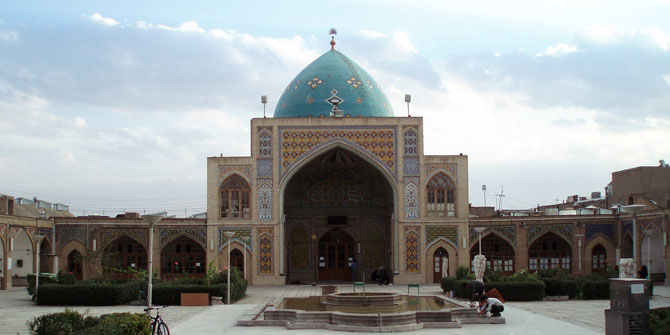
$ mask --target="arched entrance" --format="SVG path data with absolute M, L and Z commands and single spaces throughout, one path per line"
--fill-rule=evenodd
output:
M 665 259 L 664 252 L 663 232 L 655 229 L 645 229 L 643 232 L 640 251 L 641 264 L 648 266 L 649 275 L 656 274 L 661 274 L 665 273 Z M 659 280 L 656 275 L 652 280 Z M 664 277 L 661 275 L 661 279 Z
M 104 257 L 102 261 L 103 269 L 106 276 L 111 279 L 130 279 L 136 276 L 138 270 L 147 270 L 147 253 L 145 248 L 137 241 L 127 236 L 123 236 L 118 238 L 106 246 L 103 253 Z
M 21 229 L 17 236 L 14 239 L 12 251 L 12 275 L 15 277 L 19 277 L 19 279 L 26 278 L 28 273 L 33 273 L 34 271 L 33 265 L 34 263 L 33 259 L 34 255 L 33 243 L 24 229 Z M 22 280 L 14 280 L 14 286 L 21 286 L 25 285 Z
M 606 249 L 600 244 L 598 244 L 592 248 L 592 272 L 605 271 L 606 267 L 607 254 Z
M 240 276 L 243 276 L 244 272 L 244 257 L 243 253 L 239 250 L 237 249 L 233 249 L 230 254 L 231 260 L 231 268 L 237 268 L 240 274 Z
M 571 247 L 566 240 L 549 231 L 534 241 L 529 248 L 528 256 L 529 262 L 529 271 L 542 270 L 552 268 L 559 268 L 571 271 Z
M 356 153 L 341 147 L 336 147 L 316 156 L 294 173 L 284 188 L 283 200 L 285 220 L 286 238 L 284 244 L 287 263 L 287 283 L 310 282 L 325 280 L 353 280 L 348 264 L 351 260 L 356 259 L 358 266 L 359 280 L 370 280 L 374 270 L 380 267 L 391 268 L 392 245 L 391 241 L 394 194 L 393 189 L 378 167 L 374 166 Z
M 39 268 L 40 273 L 51 273 L 51 247 L 49 241 L 45 237 L 40 244 L 40 257 L 39 264 L 40 270 Z
M 443 278 L 443 273 L 448 273 L 448 268 L 449 264 L 447 262 L 447 269 L 444 269 L 444 263 L 446 259 L 448 261 L 449 256 L 447 251 L 444 248 L 440 247 L 434 252 L 433 257 L 434 268 L 433 271 L 433 283 L 440 283 L 442 276 Z
M 180 236 L 165 246 L 161 252 L 161 279 L 167 281 L 177 278 L 204 278 L 206 271 L 206 253 L 203 247 L 192 239 L 185 236 Z
M 482 254 L 486 257 L 487 267 L 495 271 L 501 271 L 506 274 L 510 274 L 514 273 L 515 266 L 514 268 L 515 251 L 511 244 L 501 237 L 494 233 L 490 233 L 482 238 Z M 479 243 L 478 241 L 470 248 L 470 260 L 472 260 L 475 255 L 479 254 Z
M 82 259 L 82 255 L 78 250 L 73 250 L 68 254 L 67 259 L 67 268 L 68 272 L 74 276 L 78 281 L 83 279 Z

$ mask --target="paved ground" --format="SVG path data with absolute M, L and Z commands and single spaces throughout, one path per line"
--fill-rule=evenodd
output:
M 534 334 L 548 335 L 557 334 L 563 335 L 576 334 L 604 334 L 604 309 L 609 308 L 609 300 L 594 300 L 590 301 L 534 302 L 507 302 L 503 314 L 507 322 L 505 325 L 465 325 L 460 329 L 428 329 L 413 332 L 419 334 Z M 308 335 L 316 332 L 337 334 L 341 332 L 318 330 L 287 330 L 281 327 L 237 327 L 236 322 L 242 315 L 268 302 L 277 302 L 288 296 L 299 296 L 320 295 L 320 288 L 313 286 L 299 286 L 271 287 L 256 286 L 248 288 L 247 297 L 232 306 L 185 307 L 175 306 L 166 308 L 162 313 L 171 329 L 172 335 L 193 334 L 265 334 L 272 333 Z M 49 307 L 35 306 L 30 300 L 24 288 L 8 291 L 0 291 L 0 335 L 9 334 L 29 334 L 25 323 L 38 315 L 62 311 L 63 307 Z M 142 312 L 142 306 L 109 306 L 107 307 L 78 307 L 74 309 L 94 315 L 117 312 Z M 670 306 L 670 286 L 655 286 L 654 296 L 650 304 L 652 308 Z M 369 292 L 381 291 L 407 293 L 407 285 L 391 286 L 367 285 L 365 289 Z M 443 294 L 438 285 L 427 285 L 421 287 L 421 295 Z M 351 292 L 352 286 L 344 285 L 340 287 L 340 292 Z

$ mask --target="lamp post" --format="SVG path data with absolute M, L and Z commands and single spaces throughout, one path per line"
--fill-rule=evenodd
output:
M 474 229 L 479 235 L 479 255 L 483 254 L 482 253 L 482 248 L 481 239 L 482 233 L 488 228 L 484 227 L 475 227 Z
M 160 221 L 164 217 L 161 215 L 143 215 L 142 219 L 149 224 L 150 229 L 149 236 L 149 249 L 148 272 L 148 276 L 147 299 L 147 313 L 150 317 L 150 309 L 152 305 L 152 292 L 153 262 L 153 239 L 154 225 Z
M 582 243 L 582 238 L 585 236 L 582 234 L 577 234 L 574 236 L 578 238 L 578 267 L 580 274 L 582 271 L 582 259 L 581 255 Z
M 249 237 L 242 237 L 243 245 L 243 261 L 244 277 L 245 281 L 247 278 L 247 274 L 246 255 L 246 251 L 247 245 L 250 240 Z
M 35 287 L 35 292 L 36 302 L 38 298 L 37 296 L 39 283 L 40 265 L 40 252 L 41 242 L 45 237 L 46 236 L 37 234 L 32 236 L 37 246 L 36 268 Z
M 230 276 L 231 270 L 230 272 L 231 262 L 230 258 L 231 256 L 231 239 L 234 235 L 234 231 L 228 231 L 224 232 L 225 237 L 226 236 L 228 244 L 228 256 L 227 265 L 228 263 L 227 270 L 227 297 L 226 304 L 230 304 L 230 285 L 231 279 L 230 281 Z
M 637 215 L 644 207 L 644 205 L 638 205 L 640 204 L 636 205 L 632 205 L 624 206 L 622 207 L 623 211 L 628 213 L 632 215 L 633 221 L 632 225 L 633 235 L 633 261 L 636 265 L 637 259 L 637 238 L 636 219 Z

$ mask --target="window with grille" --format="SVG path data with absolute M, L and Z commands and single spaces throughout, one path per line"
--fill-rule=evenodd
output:
M 501 271 L 507 274 L 512 274 L 514 271 L 514 263 L 515 253 L 513 248 L 510 243 L 509 243 L 495 233 L 491 233 L 482 238 L 482 254 L 487 258 L 487 267 L 495 271 Z M 470 259 L 472 260 L 479 252 L 479 241 L 470 248 Z
M 606 250 L 602 245 L 598 244 L 592 249 L 592 269 L 593 271 L 604 270 L 606 269 L 606 263 L 607 255 Z
M 229 219 L 243 218 L 247 219 L 250 218 L 250 186 L 240 175 L 233 175 L 224 180 L 221 186 L 221 218 L 231 218 Z
M 552 268 L 559 268 L 569 270 L 571 269 L 571 247 L 565 240 L 555 234 L 550 232 L 545 234 L 533 242 L 529 249 L 529 270 L 540 270 Z
M 455 186 L 452 180 L 444 173 L 440 172 L 430 179 L 427 186 L 427 214 L 431 217 L 436 217 L 455 216 Z

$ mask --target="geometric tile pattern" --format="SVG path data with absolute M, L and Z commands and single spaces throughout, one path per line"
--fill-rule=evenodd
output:
M 257 162 L 257 169 L 256 173 L 257 177 L 272 177 L 272 166 L 273 160 L 271 159 L 258 159 Z
M 272 145 L 271 141 L 272 137 L 271 133 L 268 131 L 262 131 L 259 135 L 259 156 L 262 157 L 271 157 L 272 153 Z
M 405 131 L 404 136 L 404 154 L 407 156 L 413 156 L 417 155 L 417 137 L 418 139 L 417 133 L 415 130 L 410 128 L 410 129 Z
M 71 241 L 75 240 L 81 242 L 85 247 L 87 244 L 87 229 L 84 227 L 58 227 L 58 240 L 59 248 L 61 248 Z
M 485 226 L 486 229 L 482 233 L 482 237 L 490 232 L 496 232 L 500 236 L 507 240 L 514 246 L 516 246 L 516 230 L 514 225 L 498 225 L 496 226 Z M 470 227 L 470 243 L 471 245 L 477 241 L 480 235 L 476 232 L 474 227 Z
M 448 241 L 453 245 L 457 247 L 458 246 L 457 227 L 444 227 L 436 226 L 430 227 L 426 227 L 426 247 L 436 240 L 442 238 Z
M 449 175 L 454 178 L 456 177 L 456 166 L 458 165 L 451 163 L 447 164 L 425 164 L 425 173 L 427 177 L 431 176 L 435 171 L 443 171 L 447 173 Z
M 419 177 L 405 177 L 404 180 L 405 192 L 404 196 L 405 206 L 405 218 L 419 218 Z
M 224 232 L 229 231 L 234 232 L 234 235 L 230 238 L 231 242 L 237 242 L 243 245 L 246 243 L 247 247 L 250 249 L 253 243 L 253 239 L 251 239 L 251 229 L 247 228 L 227 227 L 218 227 L 218 240 L 217 249 L 220 253 L 223 248 L 227 246 L 228 238 L 224 234 Z
M 251 167 L 249 166 L 219 166 L 219 185 L 223 180 L 225 176 L 226 178 L 229 174 L 233 173 L 237 173 L 243 175 L 241 176 L 245 176 L 248 181 L 250 181 L 251 175 L 250 170 L 251 172 Z
M 300 226 L 294 227 L 289 234 L 288 242 L 289 250 L 289 266 L 293 269 L 305 269 L 310 268 L 309 232 L 301 225 Z
M 419 237 L 417 233 L 410 231 L 406 236 L 406 271 L 412 273 L 419 272 Z
M 282 151 L 281 158 L 282 159 L 281 166 L 282 172 L 288 168 L 305 153 L 316 148 L 320 145 L 336 139 L 344 139 L 363 149 L 381 162 L 389 171 L 394 172 L 396 159 L 395 150 L 395 128 L 351 127 L 323 127 L 319 128 L 298 129 L 292 128 L 280 128 L 280 147 Z
M 527 243 L 529 247 L 535 239 L 543 234 L 547 232 L 553 232 L 561 236 L 565 237 L 569 244 L 572 245 L 573 237 L 573 228 L 572 224 L 543 224 L 539 225 L 530 225 L 527 229 Z
M 595 224 L 586 224 L 586 230 L 585 235 L 586 241 L 590 240 L 595 234 L 600 233 L 606 236 L 611 240 L 614 241 L 614 225 L 607 223 L 597 223 Z
M 407 176 L 419 175 L 420 173 L 419 160 L 418 158 L 413 158 L 405 157 L 403 161 L 403 174 Z
M 273 179 L 258 179 L 257 203 L 258 205 L 258 220 L 273 220 Z
M 124 227 L 120 228 L 105 228 L 101 229 L 101 238 L 100 245 L 102 250 L 111 242 L 117 238 L 125 235 L 126 236 L 133 238 L 141 244 L 147 249 L 148 243 L 149 227 L 144 229 L 136 228 L 127 228 Z
M 182 228 L 159 228 L 159 249 L 161 249 L 172 240 L 178 236 L 183 235 L 187 236 L 191 238 L 200 244 L 203 248 L 207 249 L 206 236 L 206 229 L 204 228 L 180 229 Z
M 273 266 L 272 262 L 273 254 L 273 250 L 272 246 L 273 238 L 268 235 L 264 234 L 259 237 L 259 253 L 258 257 L 259 269 L 259 274 L 264 275 L 273 275 Z

